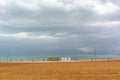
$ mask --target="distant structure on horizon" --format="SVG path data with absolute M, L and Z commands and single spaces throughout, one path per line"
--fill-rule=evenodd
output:
M 71 61 L 71 58 L 69 57 L 61 57 L 61 61 Z
M 59 57 L 49 57 L 48 56 L 47 61 L 60 61 L 62 59 Z
M 47 61 L 71 61 L 71 58 L 69 57 L 49 57 L 48 56 Z

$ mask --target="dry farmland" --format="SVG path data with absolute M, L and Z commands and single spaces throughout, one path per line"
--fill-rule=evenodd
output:
M 24 63 L 0 63 L 0 80 L 120 80 L 120 62 L 119 60 L 115 60 L 113 61 L 89 61 L 73 62 L 58 62 L 42 63 Z

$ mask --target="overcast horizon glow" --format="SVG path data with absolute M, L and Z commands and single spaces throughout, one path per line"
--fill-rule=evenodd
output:
M 94 52 L 94 48 L 97 48 L 97 53 L 100 54 L 120 54 L 120 4 L 120 0 L 18 0 L 20 1 L 14 0 L 0 0 L 0 55 L 2 56 L 6 55 L 7 51 L 10 51 L 11 56 L 12 55 L 28 55 L 34 56 L 39 55 L 72 55 L 87 54 L 91 54 Z

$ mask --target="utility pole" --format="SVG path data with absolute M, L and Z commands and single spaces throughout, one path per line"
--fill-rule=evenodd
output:
M 1 54 L 2 52 L 0 48 L 0 63 L 1 61 Z
M 8 50 L 7 53 L 8 51 L 7 56 L 7 63 L 9 60 L 9 48 Z
M 96 55 L 96 49 L 95 47 L 94 53 L 95 61 L 97 59 L 96 57 L 97 53 Z

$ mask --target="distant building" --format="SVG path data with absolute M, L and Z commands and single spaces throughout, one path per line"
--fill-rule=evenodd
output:
M 61 61 L 71 61 L 71 58 L 69 57 L 61 57 Z
M 47 61 L 61 61 L 61 58 L 59 57 L 49 57 L 48 56 Z

